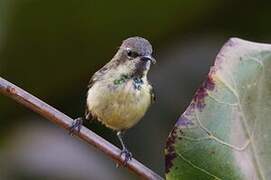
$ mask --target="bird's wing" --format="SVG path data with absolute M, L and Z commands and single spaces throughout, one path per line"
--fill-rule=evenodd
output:
M 151 103 L 154 103 L 156 100 L 155 92 L 152 86 L 151 86 L 150 90 L 151 98 Z
M 97 81 L 102 79 L 104 74 L 107 72 L 108 72 L 109 68 L 109 64 L 107 64 L 104 66 L 99 70 L 95 73 L 94 74 L 91 78 L 88 84 L 87 89 L 87 93 L 89 89 L 92 88 L 93 84 Z M 88 109 L 87 104 L 86 102 L 85 111 L 85 118 L 88 119 L 92 119 L 93 117 L 90 111 Z
M 93 119 L 92 118 L 91 112 L 88 110 L 88 106 L 86 102 L 85 107 L 85 119 L 89 120 Z M 89 90 L 93 85 L 95 81 L 94 78 L 95 80 L 94 76 L 92 76 L 88 84 L 87 89 L 87 94 Z

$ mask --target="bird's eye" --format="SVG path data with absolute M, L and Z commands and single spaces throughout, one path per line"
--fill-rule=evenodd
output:
M 127 50 L 127 54 L 128 58 L 132 59 L 137 57 L 140 55 L 136 52 L 131 50 Z

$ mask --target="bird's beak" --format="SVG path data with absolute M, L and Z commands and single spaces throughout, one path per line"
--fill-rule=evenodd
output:
M 146 61 L 151 61 L 152 64 L 155 64 L 156 62 L 155 58 L 154 58 L 150 55 L 145 55 L 147 56 L 143 56 L 142 55 L 141 60 Z

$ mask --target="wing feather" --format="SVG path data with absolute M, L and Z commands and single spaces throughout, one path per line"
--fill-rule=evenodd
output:
M 95 83 L 97 81 L 101 79 L 102 79 L 103 75 L 109 70 L 109 65 L 111 64 L 107 64 L 104 66 L 99 70 L 95 73 L 94 74 L 91 78 L 88 84 L 87 89 L 87 94 L 89 90 L 91 87 L 92 89 L 92 87 Z M 85 119 L 91 120 L 93 117 L 93 116 L 89 110 L 87 103 L 86 102 L 85 109 Z

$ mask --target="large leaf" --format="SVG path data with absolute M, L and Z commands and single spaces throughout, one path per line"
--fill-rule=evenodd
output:
M 194 179 L 198 180 L 219 179 L 249 179 L 254 180 L 271 178 L 271 45 L 254 43 L 235 38 L 233 38 L 226 43 L 216 58 L 215 64 L 211 69 L 206 80 L 197 91 L 191 103 L 184 113 L 179 118 L 168 138 L 165 151 L 166 157 L 166 175 L 167 179 Z

